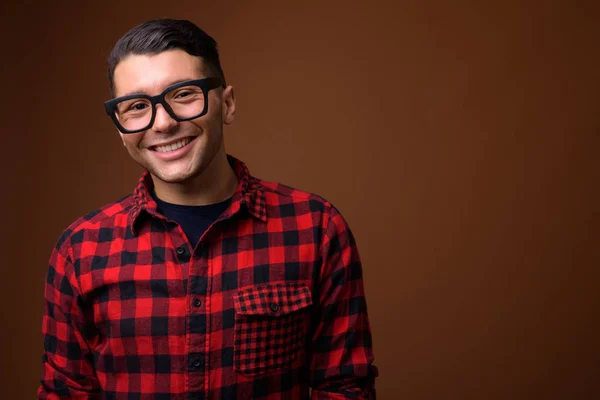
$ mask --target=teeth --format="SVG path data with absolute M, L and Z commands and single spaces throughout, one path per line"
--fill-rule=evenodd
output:
M 162 152 L 166 152 L 173 151 L 185 146 L 186 145 L 191 141 L 191 138 L 185 138 L 175 143 L 163 146 L 155 146 L 155 151 Z

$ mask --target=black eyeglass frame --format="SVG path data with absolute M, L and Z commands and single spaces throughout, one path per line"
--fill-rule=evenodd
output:
M 103 103 L 107 114 L 112 120 L 120 132 L 124 134 L 128 134 L 140 132 L 149 129 L 154 123 L 156 115 L 156 104 L 160 103 L 174 120 L 181 122 L 198 118 L 206 114 L 208 110 L 208 92 L 213 89 L 223 86 L 224 88 L 225 84 L 223 79 L 219 77 L 211 77 L 194 80 L 177 83 L 166 88 L 159 94 L 155 96 L 151 96 L 143 94 L 132 94 L 112 99 Z M 167 93 L 178 88 L 192 85 L 197 86 L 202 90 L 204 97 L 204 108 L 199 114 L 191 117 L 181 118 L 176 115 L 165 99 Z M 115 110 L 118 103 L 123 101 L 140 98 L 150 101 L 152 109 L 152 116 L 147 126 L 141 129 L 128 130 L 123 127 L 116 116 Z

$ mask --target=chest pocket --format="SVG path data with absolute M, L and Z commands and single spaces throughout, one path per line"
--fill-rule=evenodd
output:
M 305 284 L 297 283 L 278 283 L 276 284 L 262 284 L 240 291 L 234 298 L 235 312 L 235 325 L 234 366 L 237 371 L 247 375 L 255 375 L 281 368 L 290 365 L 295 361 L 305 342 L 309 317 L 308 308 L 313 303 L 309 287 Z

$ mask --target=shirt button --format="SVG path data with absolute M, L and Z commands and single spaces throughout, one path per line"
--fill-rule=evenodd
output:
M 273 312 L 277 312 L 279 309 L 279 308 L 278 304 L 274 303 L 271 303 L 270 308 Z
M 200 307 L 202 303 L 200 299 L 196 298 L 193 301 L 193 305 L 196 307 Z
M 181 246 L 176 249 L 176 253 L 179 255 L 183 255 L 185 252 L 185 248 L 182 246 Z
M 192 366 L 195 368 L 199 368 L 201 364 L 200 360 L 197 358 L 193 361 Z

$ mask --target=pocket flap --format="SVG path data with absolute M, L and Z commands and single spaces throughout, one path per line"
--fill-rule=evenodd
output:
M 301 283 L 278 283 L 274 284 L 262 284 L 246 289 L 239 291 L 234 297 L 235 310 L 237 314 L 248 315 L 263 315 L 278 316 L 288 314 L 299 310 L 312 304 L 312 297 L 308 285 Z

